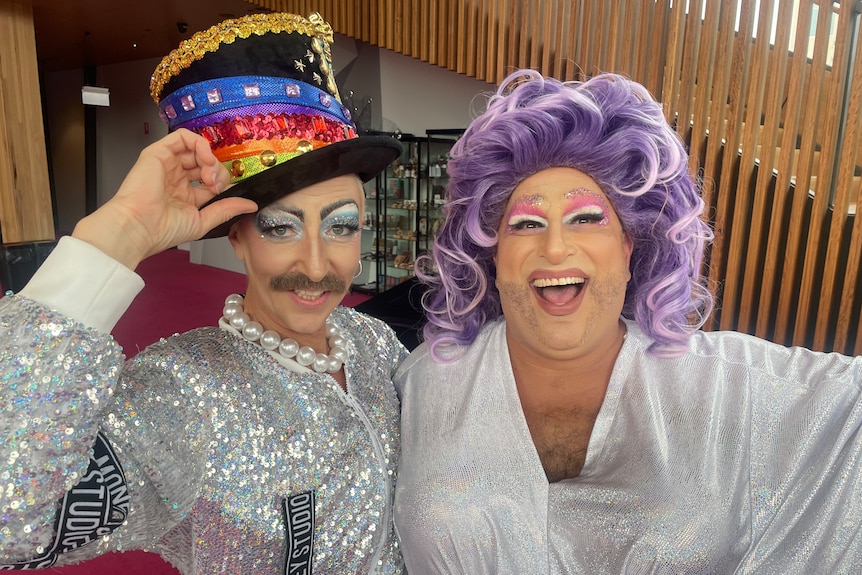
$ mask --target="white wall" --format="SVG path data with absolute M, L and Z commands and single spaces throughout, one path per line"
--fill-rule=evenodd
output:
M 160 59 L 153 59 L 100 68 L 97 72 L 97 85 L 109 88 L 111 106 L 107 107 L 96 107 L 97 139 L 96 161 L 97 179 L 97 203 L 101 205 L 111 198 L 143 148 L 167 133 L 167 128 L 158 115 L 158 110 L 148 93 L 149 79 Z M 46 100 L 46 118 L 50 140 L 51 156 L 60 233 L 69 233 L 79 219 L 85 215 L 86 203 L 84 112 L 81 96 L 84 72 L 78 69 L 47 74 L 44 76 Z M 144 134 L 144 122 L 149 122 L 149 135 Z
M 385 49 L 380 49 L 380 75 L 383 115 L 397 126 L 402 132 L 422 136 L 430 129 L 449 129 L 466 128 L 469 123 L 484 107 L 486 93 L 494 91 L 494 85 Z
M 143 148 L 168 134 L 167 126 L 159 116 L 157 107 L 149 94 L 149 84 L 152 73 L 161 59 L 152 59 L 102 67 L 98 71 L 99 84 L 110 89 L 110 107 L 97 108 L 97 174 L 98 204 L 101 205 L 113 196 Z M 149 128 L 149 134 L 145 134 L 145 122 Z

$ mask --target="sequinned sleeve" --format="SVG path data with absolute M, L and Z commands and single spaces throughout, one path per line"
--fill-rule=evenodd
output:
M 0 485 L 0 568 L 31 568 L 49 566 L 61 549 L 75 550 L 125 521 L 130 504 L 120 463 L 106 436 L 100 432 L 101 417 L 106 413 L 124 361 L 121 348 L 108 334 L 144 284 L 140 277 L 93 246 L 66 235 L 20 293 L 0 299 Z M 87 553 L 72 553 L 79 559 L 96 552 L 91 545 Z
M 122 350 L 112 338 L 21 295 L 0 299 L 0 425 L 0 489 L 0 563 L 6 564 L 32 560 L 48 552 L 54 538 L 56 517 L 60 498 L 86 476 L 92 448 L 97 439 L 99 415 L 109 400 L 123 362 Z

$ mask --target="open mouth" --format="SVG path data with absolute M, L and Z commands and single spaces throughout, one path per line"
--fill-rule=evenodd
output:
M 319 299 L 326 291 L 299 290 L 295 290 L 294 293 L 301 299 L 309 301 L 313 301 Z
M 555 305 L 563 305 L 569 303 L 580 295 L 586 283 L 586 279 L 582 277 L 576 277 L 555 278 L 541 278 L 533 281 L 532 285 L 535 289 L 537 294 L 544 300 Z

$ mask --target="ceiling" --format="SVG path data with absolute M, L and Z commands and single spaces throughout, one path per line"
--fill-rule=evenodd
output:
M 115 64 L 130 61 L 162 57 L 178 46 L 182 40 L 225 19 L 267 11 L 242 0 L 31 0 L 33 7 L 38 62 L 42 72 Z M 178 23 L 185 23 L 185 32 L 181 32 Z

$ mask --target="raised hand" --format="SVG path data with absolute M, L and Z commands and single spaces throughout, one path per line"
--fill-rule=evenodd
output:
M 96 211 L 78 222 L 72 235 L 93 245 L 131 269 L 146 257 L 182 243 L 198 239 L 214 227 L 238 215 L 255 212 L 258 206 L 250 200 L 236 197 L 221 200 L 201 210 L 197 208 L 226 188 L 230 175 L 213 154 L 205 139 L 185 129 L 180 129 L 145 148 L 128 174 L 114 197 Z

